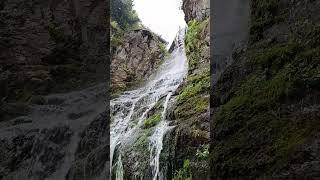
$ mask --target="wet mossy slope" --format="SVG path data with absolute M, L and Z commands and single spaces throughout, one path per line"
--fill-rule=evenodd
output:
M 208 163 L 209 131 L 209 95 L 210 81 L 209 58 L 209 19 L 201 20 L 193 20 L 189 21 L 185 39 L 185 46 L 188 65 L 188 75 L 185 83 L 179 90 L 176 100 L 176 107 L 174 111 L 174 122 L 177 128 L 172 133 L 170 143 L 174 150 L 171 160 L 173 158 L 172 169 L 173 179 L 181 180 L 190 178 L 193 179 L 207 179 L 209 167 Z
M 251 0 L 251 22 L 249 43 L 248 48 L 234 54 L 234 62 L 223 74 L 213 89 L 211 100 L 213 111 L 211 128 L 212 134 L 212 139 L 210 155 L 212 178 L 227 178 L 244 177 L 249 179 L 264 178 L 311 178 L 320 175 L 320 156 L 319 148 L 320 110 L 320 17 L 317 11 L 320 7 L 320 1 L 301 1 Z

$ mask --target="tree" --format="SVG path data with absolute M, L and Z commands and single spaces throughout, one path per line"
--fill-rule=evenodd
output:
M 116 21 L 121 28 L 124 29 L 131 27 L 140 22 L 139 18 L 137 14 L 133 9 L 133 1 L 131 0 L 111 0 L 111 17 L 112 21 Z

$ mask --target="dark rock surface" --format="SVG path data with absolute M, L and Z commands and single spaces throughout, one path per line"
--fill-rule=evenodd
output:
M 211 83 L 212 85 L 216 83 L 220 76 L 226 68 L 229 65 L 234 61 L 232 56 L 234 52 L 246 48 L 249 32 L 250 11 L 249 6 L 249 0 L 238 1 L 234 0 L 222 1 L 216 0 L 211 1 L 213 8 L 213 16 L 212 33 L 211 40 L 213 43 L 211 47 L 212 48 L 211 63 Z
M 241 48 L 237 48 L 231 51 L 232 60 L 213 85 L 211 95 L 212 118 L 211 123 L 211 149 L 210 154 L 212 179 L 231 179 L 235 178 L 252 179 L 319 179 L 319 118 L 319 55 L 319 27 L 320 17 L 318 11 L 320 5 L 319 1 L 264 1 L 250 0 L 250 26 L 248 43 Z M 224 17 L 223 12 L 229 12 L 225 9 L 220 16 Z M 243 33 L 235 36 L 241 38 Z
M 75 159 L 72 166 L 68 172 L 67 179 L 84 179 L 88 178 L 93 179 L 108 179 L 109 172 L 110 168 L 109 163 L 110 149 L 109 144 L 109 121 L 107 121 L 109 113 L 103 112 L 94 119 L 80 135 L 81 138 L 78 145 L 77 149 L 75 153 Z
M 65 92 L 90 86 L 106 79 L 105 75 L 109 57 L 109 52 L 108 48 L 109 42 L 107 26 L 107 1 L 102 0 L 82 1 L 71 1 L 53 0 L 45 1 L 35 0 L 31 1 L 19 0 L 1 1 L 0 14 L 0 93 L 1 100 L 6 102 L 27 101 L 34 95 L 40 94 L 43 95 L 55 92 Z
M 0 148 L 0 177 L 4 179 L 79 179 L 93 178 L 100 179 L 108 176 L 109 172 L 109 117 L 106 111 L 108 104 L 106 100 L 105 84 L 101 84 L 84 90 L 72 92 L 64 94 L 54 94 L 41 97 L 42 101 L 42 105 L 34 104 L 29 105 L 30 111 L 28 114 L 6 121 L 0 123 L 0 139 L 1 143 Z M 82 115 L 70 118 L 70 114 L 77 114 Z
M 53 0 L 45 1 L 5 0 L 0 2 L 0 142 L 0 179 L 79 179 L 94 178 L 101 179 L 109 174 L 109 141 L 108 137 L 109 127 L 109 118 L 105 112 L 108 108 L 107 97 L 109 76 L 108 67 L 110 63 L 109 50 L 109 42 L 108 1 L 100 0 L 81 1 L 77 0 L 73 1 Z M 85 162 L 84 167 L 80 162 Z M 81 171 L 75 171 L 78 167 Z

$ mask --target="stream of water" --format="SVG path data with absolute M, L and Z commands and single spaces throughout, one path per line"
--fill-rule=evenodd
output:
M 163 179 L 160 170 L 159 160 L 161 152 L 163 148 L 163 141 L 164 137 L 169 130 L 173 128 L 167 119 L 167 112 L 168 104 L 174 93 L 183 81 L 187 74 L 187 64 L 184 47 L 184 38 L 185 30 L 183 29 L 179 31 L 179 32 L 175 41 L 175 49 L 159 68 L 157 72 L 147 81 L 145 85 L 137 89 L 125 92 L 121 95 L 111 101 L 111 124 L 110 128 L 111 132 L 110 154 L 111 170 L 115 174 L 113 178 L 117 180 L 122 180 L 124 177 L 124 169 L 123 164 L 124 158 L 122 153 L 124 148 L 128 145 L 132 145 L 132 141 L 135 141 L 137 136 L 140 132 L 145 121 L 154 107 L 159 103 L 162 103 L 161 121 L 155 126 L 151 136 L 148 139 L 149 147 L 144 150 L 149 151 L 150 157 L 149 164 L 152 170 L 152 180 L 159 180 Z

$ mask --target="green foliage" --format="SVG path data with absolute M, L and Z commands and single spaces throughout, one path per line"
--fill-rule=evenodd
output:
M 136 24 L 140 22 L 139 18 L 137 14 L 133 9 L 133 1 L 131 0 L 111 0 L 111 18 L 112 20 L 117 22 L 119 25 L 121 29 L 126 29 L 136 25 Z
M 195 105 L 195 112 L 199 113 L 206 112 L 204 111 L 208 110 L 209 106 L 209 96 L 204 96 L 206 97 L 200 97 Z
M 272 73 L 271 74 L 275 73 L 280 69 L 295 56 L 296 52 L 299 51 L 299 47 L 297 44 L 293 43 L 287 43 L 283 44 L 278 44 L 265 49 L 253 50 L 250 54 L 250 62 L 253 64 L 258 65 L 262 68 L 265 68 L 269 70 L 268 73 Z
M 201 33 L 208 24 L 209 22 L 208 18 L 207 20 L 203 21 L 201 21 L 193 20 L 188 23 L 188 30 L 185 37 L 186 54 L 187 54 L 189 65 L 189 72 L 193 71 L 197 66 L 198 62 L 200 61 L 201 55 L 201 51 L 203 44 L 203 40 L 201 36 Z
M 173 180 L 191 180 L 191 167 L 190 167 L 191 165 L 190 160 L 186 159 L 188 160 L 184 160 L 183 166 L 180 170 L 176 172 L 174 178 L 173 176 Z
M 313 90 L 320 89 L 316 82 L 320 82 L 320 53 L 319 48 L 315 48 L 301 47 L 294 43 L 278 44 L 261 50 L 251 49 L 249 57 L 251 65 L 257 70 L 245 79 L 236 90 L 233 96 L 223 105 L 218 109 L 214 116 L 215 120 L 212 127 L 215 133 L 213 149 L 210 154 L 213 166 L 213 170 L 218 174 L 225 175 L 231 175 L 235 173 L 251 174 L 255 176 L 261 173 L 259 168 L 268 169 L 264 173 L 272 173 L 273 171 L 283 167 L 288 162 L 288 158 L 295 152 L 300 145 L 305 143 L 311 136 L 316 131 L 320 129 L 318 121 L 312 117 L 290 117 L 291 110 L 286 109 L 286 103 L 294 104 L 299 102 L 306 94 L 312 94 Z
M 182 93 L 178 96 L 178 103 L 180 100 L 180 102 L 188 98 L 192 97 L 205 91 L 208 90 L 209 86 L 209 83 L 205 81 L 201 81 L 201 82 L 195 84 L 191 84 L 187 86 L 183 89 Z
M 187 58 L 189 62 L 189 73 L 187 79 L 187 83 L 184 87 L 180 92 L 177 98 L 177 107 L 175 111 L 175 115 L 179 118 L 189 118 L 197 114 L 205 112 L 209 106 L 209 98 L 208 93 L 210 89 L 210 72 L 209 68 L 205 67 L 199 67 L 199 63 L 201 56 L 202 46 L 205 46 L 204 41 L 201 36 L 201 33 L 208 24 L 208 20 L 202 21 L 198 21 L 194 20 L 189 22 L 188 32 L 187 32 L 185 41 Z M 198 71 L 192 71 L 196 69 Z
M 188 78 L 187 84 L 186 86 L 178 96 L 177 98 L 178 104 L 179 104 L 185 101 L 189 98 L 193 97 L 204 92 L 207 92 L 210 88 L 210 78 L 209 71 L 208 69 L 204 69 L 198 74 L 193 75 L 189 75 Z
M 123 41 L 122 38 L 123 40 L 123 35 L 124 31 L 119 25 L 116 21 L 111 21 L 111 26 L 112 30 L 111 37 L 111 49 L 114 50 L 120 45 L 121 45 Z
M 112 27 L 111 36 L 111 49 L 115 51 L 115 48 L 122 44 L 123 40 L 123 36 L 124 32 L 129 30 L 136 29 L 140 27 L 140 21 L 138 16 L 136 12 L 132 9 L 133 4 L 132 0 L 112 0 L 111 3 L 111 29 Z
M 309 20 L 307 9 L 298 14 L 302 15 L 300 21 L 292 17 L 291 8 L 299 8 L 296 1 L 291 3 L 289 8 L 279 8 L 280 3 L 276 0 L 251 0 L 251 21 L 250 44 L 246 56 L 250 62 L 240 67 L 250 72 L 235 79 L 243 81 L 232 81 L 232 85 L 227 81 L 218 82 L 217 87 L 222 87 L 226 92 L 216 91 L 218 98 L 211 127 L 214 132 L 210 155 L 212 173 L 224 179 L 233 179 L 230 177 L 246 177 L 246 179 L 258 179 L 262 175 L 277 175 L 292 165 L 292 160 L 298 164 L 305 162 L 305 154 L 301 158 L 299 151 L 301 146 L 307 144 L 314 139 L 314 135 L 320 130 L 319 119 L 313 115 L 313 111 L 305 110 L 312 107 L 318 95 L 320 88 L 320 66 L 319 27 Z M 277 38 L 269 42 L 263 35 L 271 26 L 285 20 L 288 30 L 288 41 L 279 43 Z M 308 150 L 303 152 L 308 154 Z
M 202 145 L 200 148 L 199 150 L 198 148 L 196 155 L 198 159 L 202 160 L 206 160 L 208 158 L 209 154 L 209 144 L 204 144 L 206 145 Z
M 158 124 L 161 120 L 161 115 L 162 114 L 158 113 L 156 114 L 155 114 L 144 121 L 144 123 L 143 128 L 146 129 L 150 128 Z
M 162 55 L 163 53 L 166 57 L 167 55 L 168 57 L 169 53 L 166 47 L 166 44 L 162 43 L 159 43 L 159 47 Z

